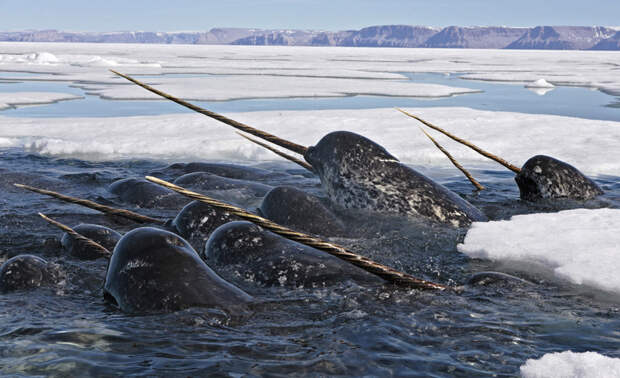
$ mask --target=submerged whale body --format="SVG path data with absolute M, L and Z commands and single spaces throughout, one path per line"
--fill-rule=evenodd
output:
M 113 250 L 118 241 L 121 239 L 122 235 L 114 230 L 104 226 L 93 224 L 80 224 L 72 228 L 78 233 L 94 241 L 110 251 Z M 75 239 L 70 234 L 65 233 L 61 239 L 61 245 L 69 254 L 75 257 L 86 259 L 95 259 L 103 256 L 100 250 L 96 250 L 90 246 L 80 241 Z
M 301 190 L 291 187 L 281 186 L 273 189 L 265 196 L 259 208 L 260 215 L 277 223 L 293 229 L 308 233 L 326 236 L 341 236 L 345 234 L 345 226 L 328 208 L 324 206 L 320 199 Z
M 467 226 L 473 221 L 487 221 L 486 216 L 475 207 L 447 188 L 402 163 L 378 144 L 353 132 L 338 131 L 327 134 L 314 147 L 309 147 L 304 157 L 313 167 L 321 179 L 321 183 L 332 201 L 345 208 L 360 209 L 426 218 L 433 221 L 450 224 L 457 227 Z
M 543 155 L 538 155 L 529 159 L 523 166 L 520 172 L 516 175 L 515 180 L 517 182 L 520 192 L 520 196 L 523 200 L 534 201 L 545 199 L 556 199 L 563 198 L 577 200 L 586 200 L 591 199 L 603 193 L 602 189 L 595 183 L 571 165 L 551 157 Z
M 199 252 L 203 251 L 206 242 L 214 230 L 218 227 L 226 223 L 233 221 L 240 220 L 240 218 L 227 212 L 214 207 L 208 204 L 198 201 L 192 201 L 183 208 L 172 221 L 171 225 L 178 234 L 184 238 Z
M 190 162 L 192 163 L 175 163 L 167 167 L 151 172 L 151 175 L 159 177 L 161 176 L 171 178 L 175 178 L 185 174 L 196 172 L 207 172 L 219 176 L 233 179 L 252 180 L 264 180 L 285 175 L 260 168 L 237 165 L 232 164 L 220 163 Z
M 340 259 L 318 250 L 284 238 L 250 222 L 242 221 L 235 221 L 221 226 L 212 234 L 207 243 L 203 257 L 210 264 L 228 272 L 233 276 L 239 276 L 265 286 L 305 287 L 309 288 L 331 286 L 343 281 L 351 280 L 361 284 L 371 285 L 382 284 L 384 280 Z
M 8 260 L 0 266 L 0 293 L 7 293 L 12 291 L 36 288 L 54 281 L 54 275 L 51 271 L 47 261 L 39 257 L 32 255 L 18 255 Z
M 127 178 L 113 182 L 109 187 L 110 192 L 118 196 L 123 202 L 133 204 L 139 207 L 148 208 L 179 208 L 187 204 L 190 200 L 183 196 L 171 190 L 142 179 Z
M 223 177 L 206 172 L 196 172 L 183 175 L 174 180 L 174 184 L 181 186 L 185 188 L 203 193 L 208 192 L 216 192 L 215 196 L 227 202 L 237 203 L 243 206 L 248 202 L 253 202 L 258 200 L 265 195 L 268 191 L 272 189 L 272 186 L 250 181 Z
M 198 255 L 188 243 L 177 235 L 167 231 L 149 227 L 133 229 L 121 239 L 115 248 L 109 263 L 104 286 L 105 299 L 112 300 L 125 312 L 134 313 L 174 311 L 193 306 L 217 307 L 226 309 L 251 302 L 253 298 L 240 289 L 222 279 L 202 261 Z

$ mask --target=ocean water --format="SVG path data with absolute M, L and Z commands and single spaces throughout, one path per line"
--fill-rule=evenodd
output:
M 354 251 L 408 273 L 445 284 L 462 286 L 475 272 L 499 271 L 520 277 L 534 284 L 504 283 L 465 287 L 464 291 L 440 293 L 401 289 L 391 286 L 363 287 L 347 282 L 331 282 L 323 289 L 267 288 L 222 271 L 226 278 L 258 299 L 244 313 L 229 313 L 216 309 L 194 308 L 167 314 L 126 315 L 103 300 L 102 287 L 107 261 L 81 261 L 65 254 L 58 242 L 63 233 L 44 222 L 36 213 L 41 212 L 71 226 L 81 223 L 103 224 L 124 233 L 138 225 L 22 190 L 11 184 L 22 183 L 125 208 L 162 219 L 174 217 L 177 208 L 137 208 L 121 201 L 107 190 L 110 183 L 124 177 L 142 177 L 166 167 L 171 161 L 157 158 L 88 159 L 51 153 L 38 153 L 36 149 L 11 146 L 0 149 L 0 260 L 24 253 L 39 255 L 55 263 L 63 280 L 49 287 L 0 295 L 0 374 L 73 376 L 86 375 L 251 376 L 328 375 L 487 376 L 515 376 L 526 360 L 554 352 L 596 352 L 620 359 L 620 298 L 615 294 L 569 283 L 543 270 L 502 261 L 470 259 L 456 249 L 468 230 L 374 215 L 340 212 L 357 236 L 332 239 Z M 478 89 L 484 92 L 431 100 L 396 97 L 361 96 L 321 99 L 240 100 L 208 103 L 208 108 L 218 111 L 357 109 L 401 106 L 434 107 L 464 106 L 484 110 L 560 115 L 618 122 L 620 109 L 607 106 L 615 98 L 586 88 L 558 87 L 541 97 L 518 85 L 461 80 L 458 75 L 410 74 L 411 79 Z M 460 173 L 442 166 L 415 164 L 414 168 L 441 182 L 482 210 L 491 220 L 505 220 L 514 215 L 550 212 L 583 207 L 620 209 L 620 176 L 599 174 L 593 178 L 605 191 L 605 196 L 583 203 L 561 201 L 532 204 L 520 200 L 513 174 L 499 168 L 478 168 L 471 171 L 488 189 L 476 193 Z M 84 117 L 124 117 L 186 112 L 177 105 L 159 101 L 104 101 L 66 83 L 28 82 L 0 83 L 0 91 L 53 91 L 79 94 L 86 98 L 35 107 L 21 107 L 0 112 L 7 117 L 38 119 Z M 259 182 L 270 185 L 292 185 L 324 196 L 319 181 L 288 162 L 252 162 L 250 158 L 242 164 L 279 173 Z M 224 191 L 211 194 L 225 201 L 238 198 L 238 193 Z M 250 211 L 260 202 L 260 198 L 248 200 Z M 227 161 L 225 155 L 215 161 Z

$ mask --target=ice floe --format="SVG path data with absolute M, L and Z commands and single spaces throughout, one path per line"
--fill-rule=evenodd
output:
M 14 92 L 8 93 L 0 92 L 0 110 L 19 105 L 37 105 L 48 104 L 60 101 L 83 98 L 80 96 L 66 93 L 46 92 Z
M 457 249 L 471 257 L 526 264 L 525 266 L 539 265 L 552 272 L 556 276 L 578 285 L 583 285 L 620 294 L 620 255 L 618 247 L 620 243 L 620 209 L 577 209 L 554 213 L 517 215 L 506 221 L 494 221 L 483 223 L 474 223 L 468 232 L 463 243 L 458 245 Z
M 539 359 L 528 359 L 525 364 L 520 367 L 520 372 L 523 378 L 615 378 L 620 376 L 620 358 L 612 358 L 593 352 L 575 353 L 570 351 L 546 354 Z
M 620 94 L 620 77 L 617 73 L 617 52 L 581 51 L 438 49 L 393 49 L 267 46 L 164 45 L 39 43 L 1 42 L 0 47 L 0 71 L 20 71 L 27 64 L 27 71 L 48 74 L 61 74 L 72 81 L 114 83 L 111 75 L 101 73 L 103 67 L 116 67 L 129 74 L 193 73 L 220 75 L 239 75 L 238 81 L 243 81 L 243 75 L 262 75 L 271 77 L 270 87 L 279 87 L 278 78 L 288 77 L 357 78 L 371 79 L 363 87 L 363 93 L 386 93 L 381 89 L 387 80 L 403 79 L 401 72 L 462 73 L 464 78 L 508 82 L 531 83 L 543 77 L 557 85 L 575 85 L 596 88 L 611 94 Z M 312 91 L 307 90 L 304 96 L 313 96 Z M 197 81 L 195 86 L 202 86 L 203 82 Z M 40 62 L 35 60 L 38 53 Z M 49 76 L 50 80 L 59 79 Z
M 555 86 L 547 81 L 543 78 L 542 78 L 530 83 L 526 84 L 525 87 L 528 88 L 554 88 Z
M 11 139 L 15 145 L 27 147 L 44 154 L 56 156 L 73 156 L 90 159 L 111 159 L 140 157 L 172 160 L 205 159 L 246 161 L 251 160 L 280 160 L 274 154 L 241 138 L 228 126 L 199 114 L 189 113 L 154 116 L 96 118 L 41 118 L 31 119 L 0 116 L 0 136 Z M 535 154 L 546 154 L 570 163 L 586 174 L 620 175 L 620 128 L 618 122 L 583 119 L 559 116 L 473 110 L 469 108 L 410 108 L 406 110 L 473 142 L 519 166 Z M 313 145 L 330 131 L 345 130 L 356 132 L 375 140 L 405 163 L 430 167 L 451 167 L 451 162 L 427 140 L 418 127 L 419 123 L 391 108 L 378 109 L 303 111 L 273 111 L 224 113 L 229 117 L 304 145 Z M 461 145 L 433 132 L 439 142 L 467 168 L 503 168 Z

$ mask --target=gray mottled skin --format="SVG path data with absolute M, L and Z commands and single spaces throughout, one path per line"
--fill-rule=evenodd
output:
M 525 200 L 534 201 L 544 199 L 550 199 L 563 198 L 577 200 L 586 200 L 591 199 L 603 193 L 602 189 L 595 183 L 584 175 L 574 167 L 566 163 L 551 157 L 543 155 L 538 155 L 529 159 L 523 166 L 520 173 L 517 174 L 515 178 L 520 190 L 520 197 Z
M 5 293 L 13 291 L 36 288 L 54 281 L 54 275 L 47 261 L 36 256 L 30 255 L 18 255 L 6 261 L 0 268 L 0 293 Z
M 139 207 L 148 208 L 179 208 L 191 201 L 187 198 L 171 190 L 150 182 L 140 179 L 128 178 L 115 181 L 109 187 L 110 192 L 117 195 L 123 202 L 133 204 Z
M 205 244 L 212 232 L 221 225 L 231 221 L 240 220 L 238 217 L 205 203 L 198 201 L 192 201 L 183 208 L 172 221 L 172 225 L 177 233 L 187 240 L 200 254 L 204 249 Z
M 248 280 L 267 286 L 303 287 L 310 288 L 330 286 L 346 280 L 351 280 L 358 283 L 374 285 L 384 283 L 382 279 L 348 263 L 326 253 L 293 241 L 284 238 L 249 222 L 239 221 L 225 224 L 217 229 L 210 237 L 205 250 L 204 257 L 212 266 L 218 266 L 234 275 L 239 275 Z
M 303 191 L 291 187 L 281 186 L 273 189 L 268 193 L 263 200 L 259 209 L 260 215 L 277 223 L 296 230 L 308 233 L 325 236 L 341 236 L 345 234 L 345 226 L 334 214 L 321 203 L 320 199 Z
M 450 190 L 411 168 L 404 165 L 382 147 L 369 139 L 351 132 L 337 131 L 324 136 L 316 146 L 309 148 L 304 157 L 311 164 L 321 178 L 321 182 L 331 200 L 344 208 L 363 209 L 380 212 L 427 218 L 433 221 L 449 224 L 458 227 L 468 226 L 472 221 L 487 221 L 486 216 L 473 206 Z
M 132 313 L 159 312 L 174 311 L 193 306 L 204 306 L 228 309 L 252 301 L 252 297 L 233 285 L 222 279 L 205 264 L 187 242 L 177 235 L 163 230 L 149 227 L 135 229 L 128 233 L 119 241 L 109 262 L 104 287 L 104 295 L 108 300 L 113 298 L 122 311 Z
M 81 224 L 74 227 L 73 228 L 76 232 L 98 243 L 110 251 L 112 251 L 122 235 L 114 230 L 104 226 L 92 224 Z M 61 244 L 66 251 L 71 255 L 79 258 L 92 259 L 103 257 L 99 251 L 75 239 L 70 235 L 65 233 L 61 240 Z

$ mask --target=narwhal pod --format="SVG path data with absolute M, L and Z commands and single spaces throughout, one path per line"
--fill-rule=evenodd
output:
M 331 286 L 349 280 L 365 285 L 373 285 L 382 284 L 384 280 L 342 260 L 323 252 L 296 242 L 291 241 L 264 229 L 252 223 L 244 221 L 237 221 L 225 224 L 214 231 L 207 243 L 203 257 L 211 266 L 217 267 L 233 277 L 239 276 L 264 286 L 280 286 L 300 288 L 311 288 Z
M 304 156 L 320 177 L 322 185 L 331 200 L 344 208 L 361 209 L 419 217 L 460 227 L 467 226 L 473 221 L 487 221 L 486 216 L 475 207 L 447 188 L 413 169 L 403 164 L 378 144 L 353 132 L 338 131 L 327 134 L 315 146 L 309 147 Z
M 529 159 L 523 166 L 520 171 L 514 178 L 517 183 L 520 191 L 520 197 L 525 200 L 532 201 L 547 199 L 564 198 L 578 200 L 586 200 L 591 199 L 603 193 L 602 189 L 595 183 L 570 164 L 545 155 L 538 155 Z
M 170 232 L 150 227 L 136 228 L 123 236 L 116 246 L 108 266 L 104 287 L 104 298 L 115 301 L 122 311 L 131 313 L 162 312 L 174 311 L 193 306 L 204 306 L 228 309 L 251 302 L 252 297 L 221 278 L 203 262 L 195 251 L 184 239 Z
M 198 201 L 192 201 L 183 208 L 172 221 L 171 225 L 177 233 L 187 240 L 198 252 L 202 252 L 207 241 L 211 234 L 215 229 L 223 224 L 233 221 L 240 220 L 240 218 L 227 212 L 214 207 L 208 204 Z
M 258 210 L 260 215 L 282 225 L 302 232 L 325 236 L 343 236 L 345 233 L 345 226 L 328 208 L 324 206 L 320 199 L 301 190 L 292 187 L 282 186 L 271 189 L 264 198 Z
M 118 241 L 120 240 L 122 235 L 114 230 L 104 226 L 92 224 L 80 224 L 72 228 L 78 233 L 94 241 L 110 251 L 113 250 Z M 70 234 L 65 233 L 61 240 L 62 247 L 72 256 L 83 259 L 95 259 L 103 256 L 100 250 L 96 250 L 87 244 L 75 239 Z
M 127 178 L 115 181 L 109 187 L 110 192 L 118 196 L 123 202 L 132 204 L 144 208 L 179 208 L 191 201 L 187 198 L 171 190 L 142 179 Z
M 18 255 L 6 261 L 0 268 L 0 293 L 5 293 L 17 290 L 22 290 L 35 288 L 49 284 L 54 283 L 56 276 L 54 270 L 47 261 L 39 257 L 32 255 Z

